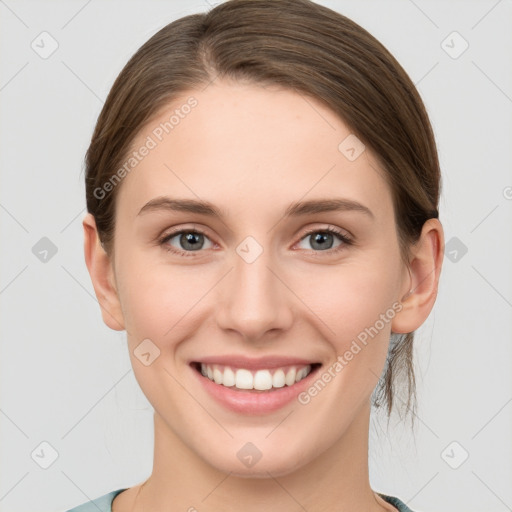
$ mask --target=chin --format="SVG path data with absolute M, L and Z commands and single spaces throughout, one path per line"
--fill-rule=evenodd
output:
M 217 460 L 208 460 L 209 463 L 219 471 L 241 478 L 255 478 L 259 479 L 289 475 L 303 465 L 297 459 L 297 455 L 292 459 L 286 457 L 284 453 L 274 453 L 267 457 L 263 454 L 259 460 L 251 466 L 244 467 L 244 465 L 235 454 L 234 458 L 225 459 L 221 461 Z

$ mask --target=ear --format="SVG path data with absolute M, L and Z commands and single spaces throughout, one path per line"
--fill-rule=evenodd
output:
M 115 280 L 112 262 L 100 242 L 93 214 L 88 213 L 83 220 L 84 236 L 84 252 L 86 264 L 90 275 L 96 296 L 100 306 L 103 320 L 106 325 L 112 329 L 120 331 L 125 329 L 121 306 L 118 296 Z
M 400 295 L 402 308 L 394 317 L 391 326 L 392 332 L 399 333 L 409 333 L 420 327 L 428 317 L 436 300 L 439 280 L 444 254 L 444 235 L 442 225 L 438 219 L 432 218 L 425 222 L 419 239 L 412 249 L 413 254 L 409 267 L 410 279 L 405 279 Z

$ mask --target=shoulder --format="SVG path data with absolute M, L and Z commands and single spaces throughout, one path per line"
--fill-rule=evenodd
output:
M 115 497 L 126 489 L 122 487 L 122 489 L 115 490 L 108 493 L 93 500 L 84 503 L 78 506 L 68 510 L 65 512 L 111 512 L 111 506 Z M 389 503 L 397 508 L 399 512 L 413 512 L 406 504 L 396 497 L 378 493 L 379 496 Z
M 108 493 L 93 500 L 86 502 L 65 512 L 111 512 L 111 506 L 113 501 L 115 497 L 126 489 L 122 488 Z
M 393 496 L 386 495 L 381 493 L 376 493 L 387 502 L 396 507 L 399 512 L 413 512 L 407 505 L 398 498 Z

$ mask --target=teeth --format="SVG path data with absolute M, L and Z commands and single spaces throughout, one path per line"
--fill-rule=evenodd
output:
M 276 388 L 284 387 L 285 383 L 285 374 L 283 370 L 279 369 L 274 373 L 274 374 L 272 378 L 272 386 Z
M 227 367 L 224 371 L 223 376 L 223 380 L 222 384 L 228 387 L 234 386 L 236 382 L 236 379 L 235 374 L 231 369 Z
M 285 381 L 286 385 L 290 386 L 294 384 L 295 383 L 296 375 L 296 370 L 293 366 L 286 374 Z
M 271 389 L 284 387 L 285 385 L 290 386 L 303 379 L 311 372 L 311 365 L 296 367 L 294 366 L 285 368 L 256 370 L 255 373 L 247 369 L 233 369 L 227 366 L 213 365 L 207 365 L 201 362 L 201 374 L 216 383 L 228 387 L 234 387 L 238 389 L 249 390 L 253 389 L 262 391 Z
M 253 389 L 253 377 L 250 371 L 245 369 L 237 369 L 235 379 L 235 386 L 240 389 Z
M 258 370 L 254 376 L 253 387 L 257 390 L 266 390 L 272 388 L 272 376 L 269 370 Z
M 213 378 L 215 383 L 220 384 L 223 382 L 223 375 L 219 369 L 218 368 L 214 368 L 213 373 Z
M 306 368 L 303 368 L 299 370 L 296 375 L 296 382 L 298 382 L 304 378 L 307 374 Z

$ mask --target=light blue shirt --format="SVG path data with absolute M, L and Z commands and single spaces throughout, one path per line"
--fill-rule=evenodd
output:
M 111 492 L 91 501 L 85 503 L 65 512 L 112 512 L 111 506 L 115 497 L 126 489 L 120 489 Z M 399 499 L 395 497 L 377 493 L 384 500 L 397 508 L 399 512 L 413 512 L 408 506 Z

